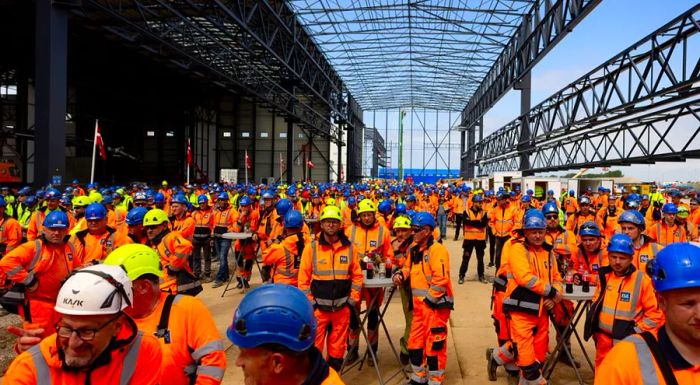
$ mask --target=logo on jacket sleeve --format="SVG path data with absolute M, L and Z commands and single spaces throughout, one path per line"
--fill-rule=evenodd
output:
M 630 292 L 622 292 L 620 297 L 622 302 L 630 302 L 631 294 Z
M 649 256 L 645 254 L 641 255 L 640 256 L 640 262 L 644 263 L 648 262 L 649 258 Z

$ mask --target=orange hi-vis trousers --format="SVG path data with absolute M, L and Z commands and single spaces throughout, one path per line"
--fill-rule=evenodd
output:
M 346 306 L 338 310 L 333 312 L 316 309 L 314 312 L 317 322 L 317 334 L 315 340 L 315 345 L 323 354 L 324 348 L 327 348 L 328 363 L 330 363 L 334 360 L 338 360 L 342 363 L 346 348 L 346 344 L 350 318 L 350 308 Z M 327 334 L 327 328 L 330 324 L 330 332 Z
M 447 323 L 449 319 L 451 310 L 446 308 L 438 309 L 433 309 L 426 305 L 421 298 L 413 297 L 413 303 L 414 313 L 408 343 L 409 356 L 413 373 L 410 378 L 413 383 L 437 385 L 441 384 L 444 379 L 447 355 Z
M 548 348 L 548 335 L 549 321 L 547 313 L 543 311 L 539 316 L 518 312 L 510 312 L 510 324 L 511 338 L 515 347 L 517 363 L 521 371 L 520 384 L 527 385 L 544 385 L 546 382 L 541 373 L 541 363 L 544 362 Z

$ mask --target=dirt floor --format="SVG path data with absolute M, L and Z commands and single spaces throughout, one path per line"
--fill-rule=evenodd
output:
M 15 355 L 13 349 L 14 341 L 16 337 L 7 331 L 7 327 L 12 325 L 17 326 L 21 325 L 21 320 L 18 316 L 11 314 L 0 317 L 0 377 L 4 374 L 12 360 L 14 359 Z
M 496 338 L 490 315 L 490 307 L 491 285 L 481 283 L 476 280 L 476 259 L 472 258 L 467 275 L 467 282 L 461 286 L 456 283 L 462 253 L 461 242 L 453 241 L 451 237 L 445 243 L 451 255 L 451 275 L 455 292 L 455 310 L 452 312 L 448 337 L 448 358 L 445 385 L 470 384 L 509 384 L 508 379 L 503 369 L 499 369 L 497 382 L 489 382 L 486 373 L 485 350 L 496 345 Z M 243 296 L 237 289 L 230 290 L 222 297 L 223 288 L 211 289 L 211 284 L 206 284 L 206 290 L 198 296 L 209 306 L 227 348 L 228 365 L 223 384 L 244 384 L 241 369 L 235 366 L 235 361 L 238 351 L 225 337 L 225 329 L 231 322 L 234 310 Z M 394 356 L 383 331 L 380 335 L 379 362 L 379 370 L 387 384 L 404 384 L 408 380 L 400 375 L 399 364 Z M 385 319 L 388 332 L 397 349 L 400 336 L 403 332 L 404 323 L 400 299 L 397 293 L 389 304 Z M 359 385 L 379 384 L 375 369 L 364 365 L 361 369 L 356 366 L 342 375 L 346 384 Z M 14 356 L 11 350 L 11 340 L 6 335 L 6 322 L 16 322 L 16 317 L 0 317 L 0 369 L 7 358 Z M 574 371 L 569 367 L 558 365 L 551 380 L 553 385 L 578 385 Z M 593 375 L 591 369 L 587 367 L 580 348 L 574 343 L 573 354 L 583 365 L 582 372 L 584 383 L 593 384 Z M 554 330 L 550 328 L 550 349 L 554 348 L 556 342 Z M 589 354 L 594 354 L 595 350 L 591 340 L 585 346 Z M 486 268 L 487 279 L 493 279 L 494 268 Z M 253 287 L 260 286 L 259 274 L 254 274 Z M 360 353 L 365 352 L 363 340 Z M 453 235 L 454 228 L 449 228 L 449 233 Z M 485 260 L 488 264 L 488 249 Z M 399 374 L 386 381 L 393 374 Z M 579 331 L 583 326 L 581 321 Z

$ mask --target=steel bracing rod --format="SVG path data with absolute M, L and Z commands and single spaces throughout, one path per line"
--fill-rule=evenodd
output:
M 618 165 L 627 165 L 635 163 L 651 163 L 659 161 L 683 160 L 696 157 L 700 151 L 700 89 L 694 89 L 693 95 L 664 108 L 627 117 L 594 130 L 560 138 L 538 146 L 529 156 L 533 172 L 553 171 L 584 167 L 594 167 Z M 480 169 L 482 173 L 513 170 L 519 166 L 519 153 L 511 153 L 504 156 L 481 162 Z
M 562 39 L 589 13 L 599 4 L 601 0 L 558 0 L 553 3 L 549 0 L 538 0 L 524 17 L 521 26 L 511 38 L 487 75 L 462 112 L 462 127 L 469 127 L 475 124 L 481 116 L 497 102 L 518 80 L 532 69 L 536 63 L 540 60 Z
M 100 11 L 124 23 L 133 31 L 170 49 L 186 60 L 187 64 L 182 64 L 183 68 L 190 70 L 190 65 L 195 64 L 207 69 L 215 74 L 220 80 L 220 85 L 231 84 L 250 93 L 262 101 L 268 102 L 282 111 L 286 111 L 301 119 L 303 123 L 317 130 L 324 136 L 328 135 L 330 123 L 327 116 L 323 116 L 300 100 L 295 103 L 293 109 L 289 110 L 290 100 L 297 97 L 278 84 L 278 79 L 274 79 L 262 69 L 252 66 L 252 70 L 244 73 L 239 66 L 225 65 L 216 63 L 227 63 L 217 59 L 228 54 L 221 52 L 227 48 L 226 44 L 210 37 L 212 32 L 196 24 L 190 19 L 167 19 L 155 12 L 153 7 L 145 7 L 139 2 L 129 2 L 136 7 L 128 10 L 133 12 L 127 13 L 127 8 L 114 8 L 99 1 L 89 1 Z M 209 37 L 210 44 L 201 44 L 196 38 Z M 174 35 L 186 40 L 186 44 L 171 38 Z M 191 50 L 196 50 L 196 54 L 192 54 Z M 134 20 L 137 15 L 139 20 Z M 160 6 L 161 11 L 165 8 Z M 218 47 L 219 51 L 214 49 Z
M 696 49 L 688 47 L 700 47 L 700 25 L 697 20 L 700 15 L 700 4 L 675 19 L 566 87 L 531 110 L 528 116 L 531 131 L 530 142 L 540 145 L 547 140 L 552 140 L 596 127 L 624 116 L 673 103 L 692 94 L 692 88 L 700 76 L 700 59 Z M 486 160 L 515 151 L 520 140 L 520 118 L 516 118 L 470 149 Z

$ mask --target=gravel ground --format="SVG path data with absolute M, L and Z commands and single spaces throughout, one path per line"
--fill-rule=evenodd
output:
M 12 314 L 0 316 L 0 377 L 2 377 L 7 369 L 7 368 L 11 362 L 16 356 L 12 348 L 13 347 L 16 336 L 11 334 L 7 331 L 7 327 L 11 325 L 20 326 L 21 324 L 21 320 L 19 316 Z

